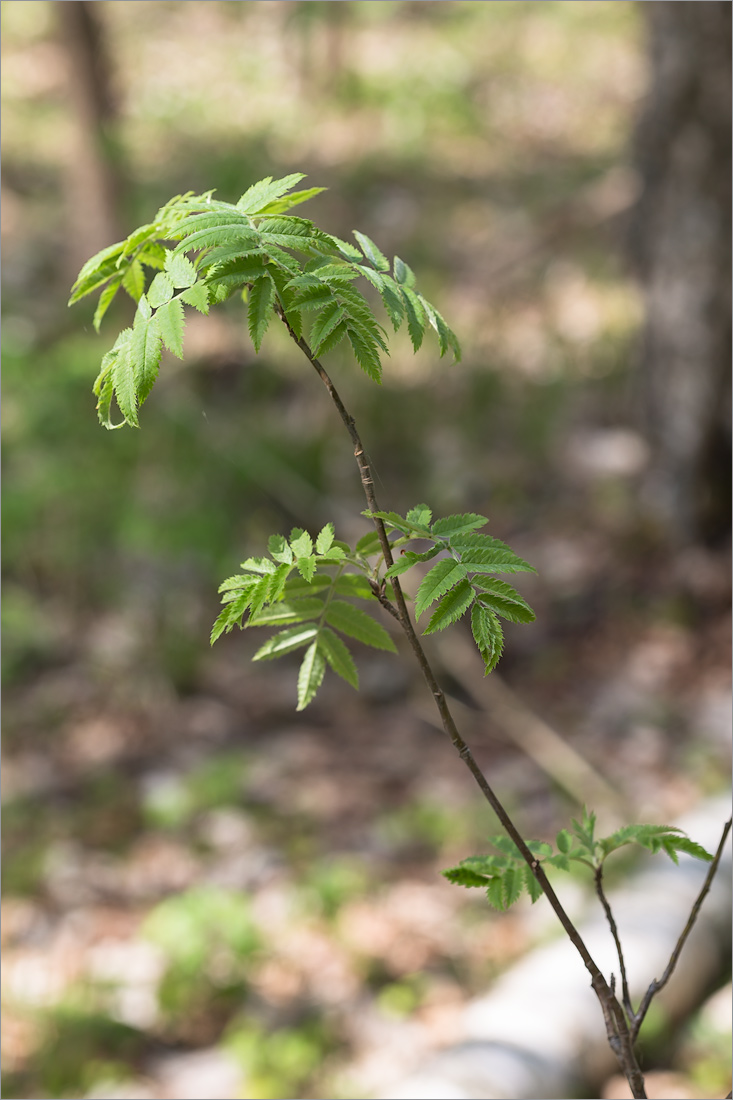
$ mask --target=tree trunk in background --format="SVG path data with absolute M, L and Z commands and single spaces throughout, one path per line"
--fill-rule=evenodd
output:
M 122 186 L 114 141 L 116 114 L 106 51 L 95 5 L 85 0 L 66 0 L 55 4 L 59 30 L 68 61 L 68 91 L 75 122 L 73 142 L 67 166 L 67 186 L 71 232 L 67 236 L 70 252 L 68 259 L 72 278 L 86 258 L 123 237 L 121 213 Z
M 640 5 L 647 25 L 651 87 L 636 132 L 636 161 L 644 187 L 632 224 L 632 252 L 644 287 L 646 316 L 640 371 L 640 404 L 652 457 L 645 489 L 646 504 L 667 537 L 677 544 L 717 540 L 730 529 L 731 191 L 731 2 L 658 0 Z

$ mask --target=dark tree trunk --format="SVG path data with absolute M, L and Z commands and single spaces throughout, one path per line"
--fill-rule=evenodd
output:
M 68 235 L 70 253 L 68 260 L 73 275 L 89 256 L 122 237 L 121 212 L 122 186 L 118 153 L 115 141 L 116 113 L 107 55 L 95 5 L 87 0 L 64 0 L 55 4 L 58 26 L 68 59 L 68 87 L 70 103 L 75 119 L 73 147 L 70 151 L 67 173 L 70 231 Z
M 644 289 L 646 316 L 640 371 L 640 405 L 652 457 L 645 488 L 646 505 L 666 536 L 676 543 L 717 539 L 730 529 L 731 201 L 731 2 L 658 0 L 640 5 L 647 24 L 651 84 L 636 133 L 636 161 L 642 177 L 643 191 L 632 224 L 632 251 Z

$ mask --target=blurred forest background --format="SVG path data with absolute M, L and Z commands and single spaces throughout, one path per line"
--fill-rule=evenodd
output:
M 475 510 L 539 572 L 518 586 L 537 611 L 537 624 L 510 629 L 500 671 L 485 681 L 462 624 L 430 646 L 466 737 L 527 835 L 548 838 L 587 800 L 605 827 L 632 820 L 669 822 L 730 784 L 730 3 L 584 2 L 221 2 L 8 0 L 2 4 L 4 912 L 3 1094 L 18 1097 L 361 1097 L 461 1033 L 461 1008 L 551 929 L 537 905 L 503 917 L 440 878 L 440 869 L 478 850 L 494 826 L 436 721 L 411 660 L 360 652 L 361 694 L 330 678 L 305 714 L 295 715 L 295 664 L 250 665 L 262 632 L 237 632 L 208 649 L 219 583 L 272 532 L 333 521 L 347 540 L 368 530 L 350 445 L 308 366 L 276 331 L 255 358 L 237 303 L 187 320 L 185 361 L 166 359 L 138 431 L 103 432 L 90 389 L 103 355 L 133 310 L 120 302 L 95 335 L 92 304 L 65 308 L 71 283 L 84 259 L 147 220 L 174 193 L 212 188 L 230 202 L 261 176 L 306 171 L 307 185 L 329 187 L 302 212 L 343 238 L 355 227 L 407 260 L 464 345 L 459 366 L 395 338 L 381 390 L 335 352 L 331 367 L 376 465 L 381 507 L 403 510 L 425 499 L 436 515 Z M 672 1067 L 692 1096 L 722 1095 L 729 1083 L 726 1033 L 695 1018 L 680 1022 L 672 1046 L 646 1047 L 646 1066 Z

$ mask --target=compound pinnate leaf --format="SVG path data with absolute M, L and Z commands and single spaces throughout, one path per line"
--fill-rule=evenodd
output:
M 462 580 L 442 597 L 427 626 L 423 633 L 428 634 L 444 629 L 462 616 L 474 600 L 474 593 L 473 589 L 467 580 Z
M 390 636 L 382 626 L 366 612 L 342 600 L 334 599 L 329 603 L 326 613 L 326 621 L 332 626 L 341 632 L 365 644 L 375 648 L 397 653 L 396 648 Z
M 466 570 L 461 563 L 451 557 L 442 559 L 432 568 L 424 578 L 417 592 L 415 603 L 415 613 L 418 618 L 432 602 L 444 594 L 466 577 Z
M 298 701 L 297 710 L 302 710 L 311 702 L 322 682 L 325 673 L 326 663 L 325 656 L 314 641 L 306 652 L 299 670 L 297 689 Z

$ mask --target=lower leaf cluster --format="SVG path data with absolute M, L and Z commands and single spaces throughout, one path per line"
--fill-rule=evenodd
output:
M 584 809 L 581 821 L 572 820 L 572 829 L 561 829 L 556 836 L 557 852 L 548 842 L 528 841 L 527 848 L 543 867 L 569 871 L 572 862 L 580 863 L 595 871 L 600 868 L 609 854 L 626 845 L 635 843 L 654 853 L 664 850 L 677 864 L 680 851 L 706 862 L 711 862 L 714 857 L 701 846 L 687 837 L 681 829 L 672 826 L 641 824 L 625 826 L 604 839 L 595 840 L 596 815 Z M 460 886 L 485 888 L 490 905 L 499 910 L 507 910 L 526 890 L 533 904 L 543 892 L 536 878 L 515 843 L 505 835 L 491 836 L 488 841 L 497 853 L 468 857 L 454 867 L 442 872 L 449 881 Z
M 334 539 L 333 524 L 327 524 L 314 542 L 307 532 L 294 528 L 289 540 L 274 534 L 268 542 L 269 557 L 251 558 L 241 564 L 242 573 L 229 578 L 220 587 L 224 607 L 212 628 L 211 643 L 236 625 L 284 627 L 266 641 L 254 655 L 254 660 L 275 659 L 302 648 L 306 649 L 298 675 L 298 709 L 302 710 L 311 702 L 322 682 L 327 665 L 356 689 L 359 685 L 358 673 L 352 656 L 341 634 L 378 649 L 396 652 L 395 644 L 382 625 L 349 599 L 376 600 L 366 572 L 364 559 L 345 544 Z M 349 566 L 359 572 L 344 572 Z M 243 624 L 243 616 L 248 613 L 247 621 Z

